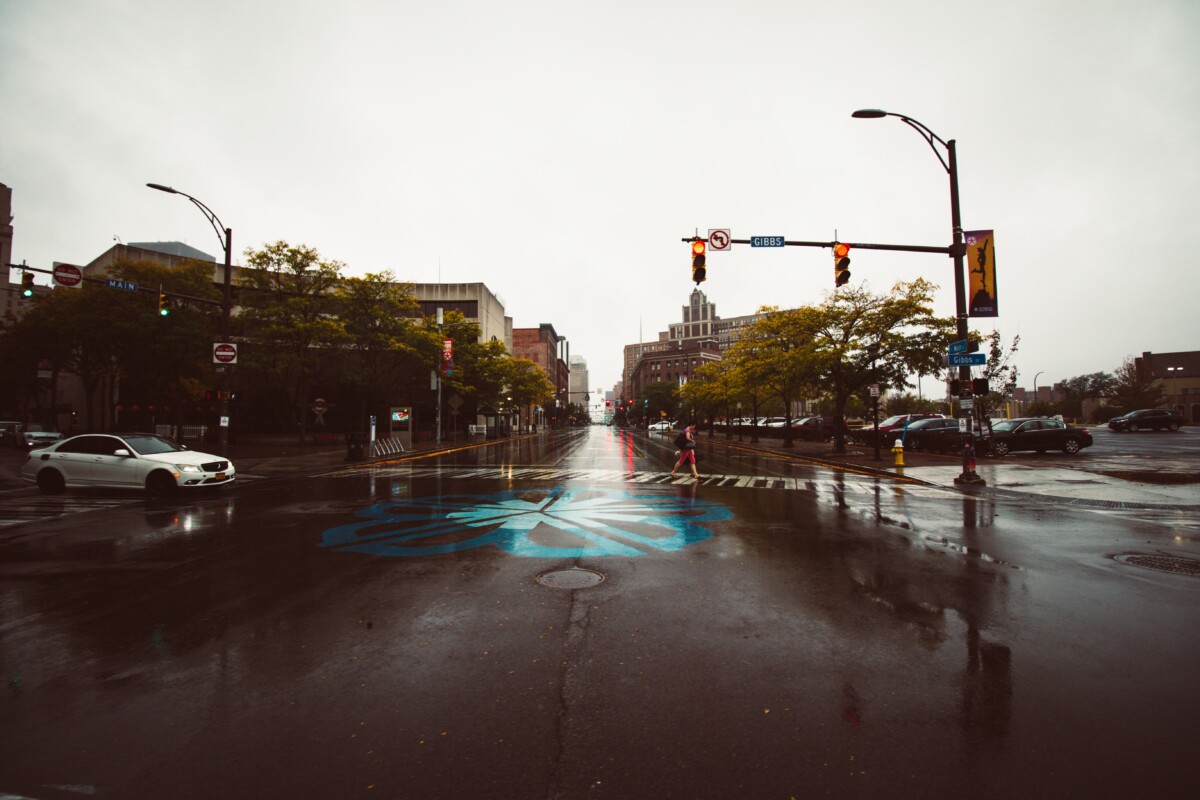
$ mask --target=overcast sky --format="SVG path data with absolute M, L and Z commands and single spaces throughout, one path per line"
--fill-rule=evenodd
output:
M 948 176 L 927 143 L 898 119 L 852 120 L 854 109 L 872 107 L 910 115 L 957 144 L 964 228 L 995 229 L 999 318 L 971 321 L 972 329 L 1022 337 L 1017 363 L 1026 387 L 1117 367 L 1130 354 L 1200 349 L 1200 276 L 1190 238 L 1200 211 L 1200 4 L 1194 0 L 804 1 L 528 0 L 342 0 L 0 0 L 0 181 L 13 189 L 14 261 L 48 269 L 54 260 L 85 264 L 119 241 L 181 240 L 217 256 L 222 248 L 203 216 L 184 199 L 146 189 L 147 181 L 171 185 L 206 202 L 233 231 L 235 254 L 279 239 L 313 246 L 355 276 L 390 268 L 403 281 L 483 282 L 503 299 L 516 328 L 551 323 L 589 363 L 592 387 L 610 388 L 620 377 L 622 347 L 677 322 L 692 289 L 687 235 L 727 227 L 735 235 L 944 246 L 951 238 Z M 819 302 L 833 288 L 829 250 L 795 247 L 773 250 L 743 246 L 709 257 L 708 281 L 701 287 L 725 317 Z M 938 284 L 937 313 L 954 314 L 953 263 L 946 256 L 859 250 L 852 253 L 852 278 L 880 291 L 923 275 Z

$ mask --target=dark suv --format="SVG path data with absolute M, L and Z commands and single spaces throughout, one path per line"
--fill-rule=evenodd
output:
M 1148 428 L 1156 430 L 1166 429 L 1172 431 L 1177 431 L 1183 423 L 1182 415 L 1178 412 L 1165 409 L 1144 409 L 1132 411 L 1109 421 L 1108 426 L 1112 431 L 1125 431 L 1134 432 Z

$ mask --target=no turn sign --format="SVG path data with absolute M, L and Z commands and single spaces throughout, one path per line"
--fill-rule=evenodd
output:
M 214 343 L 213 350 L 213 363 L 222 364 L 236 364 L 238 352 L 236 343 Z
M 731 229 L 709 229 L 708 247 L 710 251 L 727 251 L 731 250 Z

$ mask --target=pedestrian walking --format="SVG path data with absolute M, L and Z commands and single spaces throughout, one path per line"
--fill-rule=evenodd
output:
M 679 448 L 677 453 L 678 459 L 670 474 L 675 477 L 677 470 L 686 463 L 690 468 L 692 476 L 698 480 L 699 476 L 696 467 L 695 453 L 696 443 L 693 436 L 694 426 L 688 424 L 674 441 Z

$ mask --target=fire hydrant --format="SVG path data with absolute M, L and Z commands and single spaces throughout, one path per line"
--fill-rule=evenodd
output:
M 904 452 L 904 446 L 902 440 L 897 439 L 892 447 L 892 451 L 894 455 L 894 466 L 899 467 L 905 467 L 903 456 Z

